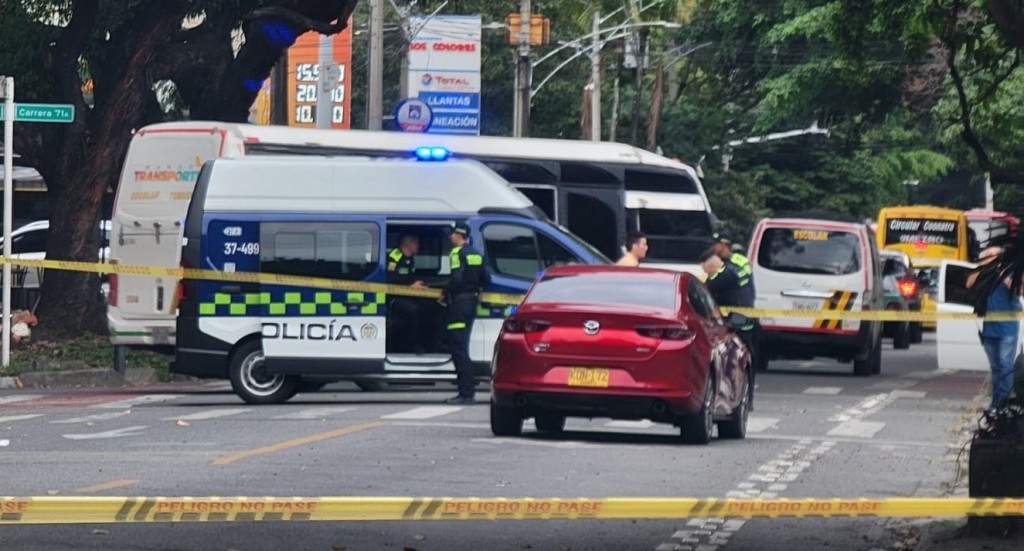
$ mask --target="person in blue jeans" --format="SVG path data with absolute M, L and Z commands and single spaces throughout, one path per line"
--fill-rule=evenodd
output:
M 1013 386 L 1014 364 L 1017 355 L 1020 330 L 1019 321 L 985 321 L 980 335 L 982 344 L 989 361 L 992 378 L 992 398 L 987 411 L 994 412 L 1005 399 L 1009 397 Z M 1019 298 L 1011 294 L 1011 280 L 1007 278 L 998 284 L 994 284 L 987 297 L 986 306 L 986 313 L 1005 312 L 1017 312 L 1021 310 Z M 1003 251 L 998 247 L 991 247 L 984 250 L 979 257 L 979 267 L 993 262 Z M 977 277 L 976 273 L 969 276 L 967 283 L 970 288 L 975 282 Z

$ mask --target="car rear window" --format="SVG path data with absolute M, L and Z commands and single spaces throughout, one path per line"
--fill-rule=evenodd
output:
M 578 274 L 547 277 L 537 283 L 527 298 L 528 302 L 558 302 L 629 305 L 664 308 L 675 308 L 677 296 L 677 286 L 673 277 L 652 277 L 639 274 L 602 274 Z
M 762 266 L 775 271 L 810 274 L 841 275 L 856 273 L 861 267 L 861 245 L 856 234 L 845 231 L 833 231 L 821 229 L 791 228 L 769 228 L 764 232 L 758 252 L 758 263 Z

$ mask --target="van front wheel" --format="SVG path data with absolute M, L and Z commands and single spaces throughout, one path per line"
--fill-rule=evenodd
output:
M 232 387 L 236 394 L 249 404 L 272 404 L 284 402 L 296 394 L 299 380 L 297 376 L 272 375 L 265 372 L 265 358 L 260 342 L 256 340 L 251 340 L 240 346 L 231 357 L 229 371 Z

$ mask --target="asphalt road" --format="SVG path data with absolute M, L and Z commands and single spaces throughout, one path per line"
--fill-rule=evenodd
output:
M 571 420 L 563 437 L 545 437 L 529 429 L 521 439 L 495 438 L 489 433 L 487 404 L 458 407 L 440 403 L 452 394 L 447 388 L 366 393 L 341 383 L 277 406 L 248 406 L 235 397 L 224 383 L 166 385 L 147 389 L 0 391 L 0 445 L 0 495 L 253 496 L 703 497 L 884 497 L 941 495 L 955 478 L 958 429 L 982 388 L 985 373 L 937 372 L 933 334 L 907 351 L 883 350 L 883 374 L 869 378 L 852 377 L 852 366 L 831 361 L 774 363 L 770 372 L 759 375 L 748 439 L 690 446 L 677 443 L 673 427 L 634 422 Z M 386 549 L 443 550 L 556 549 L 739 550 L 900 549 L 899 532 L 913 521 L 861 519 L 656 520 L 333 522 L 19 526 L 0 527 L 0 549 L 214 550 L 305 549 L 339 550 Z

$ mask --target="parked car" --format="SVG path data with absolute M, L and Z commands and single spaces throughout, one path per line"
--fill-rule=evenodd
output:
M 40 260 L 45 259 L 49 230 L 49 220 L 38 220 L 23 225 L 12 231 L 11 238 L 12 258 L 19 259 Z M 109 244 L 111 224 L 109 220 L 103 220 L 99 226 L 101 231 L 100 240 L 99 261 L 104 262 L 109 256 Z M 39 288 L 41 271 L 31 267 L 26 270 L 24 280 L 20 283 L 23 288 Z M 0 234 L 0 248 L 3 243 L 3 236 Z
M 672 271 L 612 266 L 563 266 L 550 268 L 532 285 L 519 309 L 507 318 L 497 340 L 492 365 L 491 427 L 495 436 L 521 435 L 524 420 L 533 417 L 539 432 L 562 433 L 567 417 L 609 417 L 617 419 L 647 419 L 679 426 L 683 442 L 706 444 L 717 422 L 719 438 L 745 438 L 748 415 L 753 402 L 753 385 L 750 355 L 734 331 L 748 321 L 736 313 L 724 318 L 703 283 L 691 274 Z
M 765 317 L 760 319 L 759 349 L 755 359 L 759 370 L 767 369 L 769 360 L 777 358 L 798 359 L 829 357 L 844 362 L 852 361 L 854 375 L 865 376 L 881 373 L 881 322 L 816 317 L 816 313 L 826 311 L 875 311 L 883 308 L 883 288 L 876 241 L 866 224 L 838 216 L 832 219 L 823 218 L 823 214 L 762 219 L 755 229 L 749 251 L 757 293 L 754 305 L 760 309 L 803 310 L 809 314 L 805 318 Z
M 922 306 L 921 287 L 909 256 L 902 252 L 882 249 L 881 254 L 885 309 L 920 313 Z M 922 342 L 922 321 L 890 321 L 883 324 L 883 335 L 894 340 L 894 349 L 908 349 L 910 344 Z

